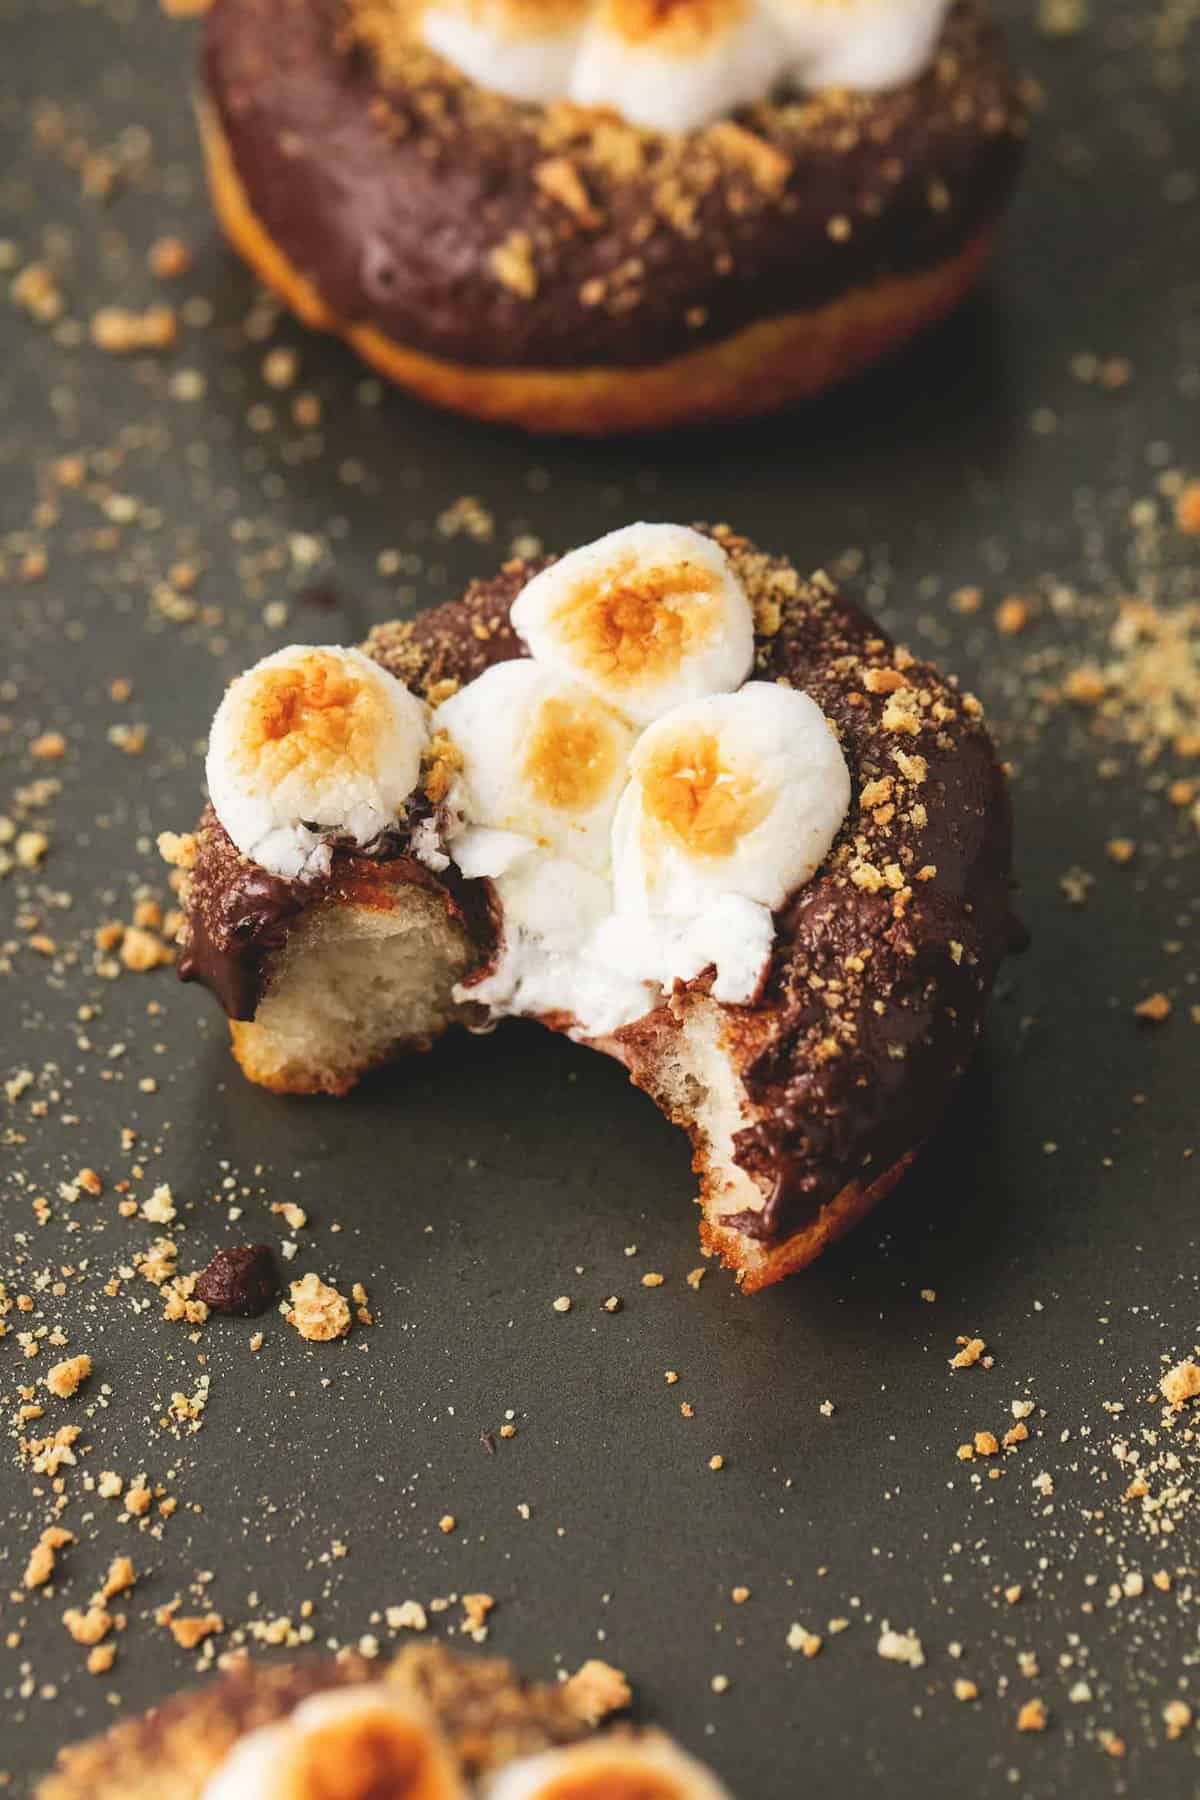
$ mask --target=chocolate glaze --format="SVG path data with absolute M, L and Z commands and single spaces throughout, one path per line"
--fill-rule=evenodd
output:
M 749 1119 L 734 1144 L 738 1162 L 763 1187 L 765 1205 L 730 1222 L 760 1241 L 781 1239 L 801 1227 L 850 1180 L 867 1185 L 928 1135 L 973 1050 L 997 965 L 1024 937 L 1011 911 L 1011 819 L 1006 783 L 976 704 L 930 666 L 900 652 L 869 616 L 821 576 L 803 583 L 788 564 L 717 528 L 757 610 L 756 677 L 785 680 L 810 692 L 839 732 L 854 787 L 846 822 L 823 868 L 776 916 L 776 942 L 763 994 L 755 1006 L 723 1009 L 729 1053 L 747 1089 Z M 208 814 L 188 907 L 193 937 L 183 971 L 246 1003 L 297 907 L 296 884 L 259 881 Z M 511 563 L 493 580 L 473 583 L 460 600 L 373 631 L 365 649 L 382 665 L 419 692 L 451 678 L 467 682 L 491 664 L 525 654 L 508 620 L 512 601 L 538 565 Z M 707 994 L 711 972 L 599 1046 L 622 1060 L 636 1082 L 658 1098 L 663 1047 L 690 1003 Z M 477 933 L 482 963 L 495 951 L 489 883 L 459 883 L 455 896 L 423 866 L 402 858 L 395 874 L 440 888 Z M 371 860 L 343 851 L 320 898 L 337 898 L 338 883 L 360 881 Z
M 250 205 L 270 237 L 343 322 L 369 322 L 403 345 L 464 365 L 513 366 L 652 365 L 763 318 L 817 307 L 865 283 L 933 268 L 958 254 L 999 216 L 1015 178 L 1026 124 L 996 33 L 978 0 L 960 0 L 949 15 L 934 65 L 913 83 L 881 95 L 835 94 L 764 102 L 735 116 L 748 135 L 735 154 L 711 131 L 666 138 L 578 109 L 521 106 L 475 87 L 412 39 L 410 1 L 310 0 L 217 0 L 208 17 L 205 62 L 208 89 Z M 590 209 L 582 218 L 540 185 L 538 173 L 551 160 L 569 164 Z M 500 278 L 492 254 L 516 234 L 526 241 L 536 291 Z M 755 144 L 770 166 L 755 167 Z
M 451 916 L 460 921 L 485 956 L 493 954 L 498 933 L 489 882 L 466 882 L 453 866 L 439 875 L 407 852 L 411 830 L 429 808 L 419 794 L 411 805 L 404 828 L 365 854 L 345 845 L 335 845 L 329 874 L 305 881 L 275 876 L 238 852 L 211 807 L 206 808 L 198 829 L 199 856 L 189 879 L 184 942 L 176 965 L 180 979 L 208 986 L 231 1019 L 252 1020 L 262 994 L 270 956 L 285 945 L 292 922 L 309 908 L 351 900 L 369 904 L 373 894 L 384 904 L 397 886 L 416 886 L 441 898 Z

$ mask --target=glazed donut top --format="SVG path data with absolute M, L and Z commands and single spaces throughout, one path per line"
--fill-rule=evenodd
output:
M 365 321 L 399 344 L 464 365 L 551 368 L 649 365 L 730 336 L 760 318 L 832 305 L 858 286 L 941 267 L 992 227 L 1011 188 L 1026 132 L 1024 108 L 983 0 L 958 0 L 943 23 L 933 61 L 914 81 L 883 92 L 775 93 L 694 133 L 655 133 L 602 109 L 518 102 L 467 77 L 423 41 L 413 0 L 215 0 L 206 29 L 206 84 L 235 169 L 265 231 L 342 321 Z
M 517 100 L 547 104 L 562 100 L 613 111 L 629 123 L 664 132 L 686 132 L 705 126 L 743 106 L 763 100 L 780 84 L 806 90 L 834 87 L 872 91 L 910 81 L 929 62 L 950 0 L 427 0 L 419 14 L 422 40 L 478 84 Z
M 996 966 L 1022 939 L 1011 909 L 1011 830 L 1006 786 L 976 700 L 892 641 L 823 574 L 803 581 L 790 566 L 720 526 L 712 531 L 750 602 L 754 623 L 752 681 L 805 692 L 834 728 L 852 785 L 848 811 L 820 868 L 773 908 L 769 964 L 753 1005 L 726 1008 L 727 1035 L 757 1120 L 738 1136 L 737 1161 L 766 1184 L 767 1205 L 734 1223 L 762 1240 L 785 1236 L 865 1169 L 888 1167 L 934 1127 L 951 1081 L 969 1059 Z M 305 907 L 353 890 L 369 859 L 345 844 L 335 849 L 329 874 L 302 881 L 273 875 L 241 854 L 210 810 L 202 825 L 187 903 L 189 935 L 179 973 L 210 985 L 234 1017 L 253 1017 L 269 953 L 286 941 L 291 919 Z M 542 566 L 516 562 L 446 606 L 375 629 L 365 648 L 370 660 L 435 705 L 529 652 L 513 625 L 513 605 Z M 467 919 L 486 963 L 493 924 L 482 901 L 490 883 L 460 879 L 453 864 L 439 876 L 417 854 L 431 797 L 410 806 L 408 828 L 387 854 L 403 861 L 403 878 L 442 892 Z M 633 1067 L 652 1062 L 673 1028 L 665 1005 L 617 1031 L 605 1045 Z M 456 770 L 437 754 L 427 761 L 425 788 L 444 798 Z M 712 968 L 684 986 L 712 992 Z

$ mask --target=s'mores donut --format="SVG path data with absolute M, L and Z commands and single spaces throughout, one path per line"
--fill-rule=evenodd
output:
M 338 333 L 383 374 L 443 407 L 536 430 L 600 434 L 765 412 L 841 380 L 948 312 L 980 275 L 1019 165 L 1026 115 L 984 0 L 216 0 L 207 22 L 202 129 L 215 208 L 232 243 L 308 325 Z
M 732 1800 L 725 1786 L 661 1732 L 608 1724 L 631 1700 L 623 1675 L 605 1663 L 587 1663 L 565 1683 L 526 1683 L 502 1659 L 456 1656 L 436 1645 L 418 1645 L 383 1664 L 356 1656 L 271 1667 L 244 1663 L 215 1684 L 177 1696 L 149 1714 L 120 1723 L 103 1736 L 60 1753 L 58 1767 L 37 1788 L 38 1800 L 601 1800 Z
M 977 1039 L 998 962 L 1021 938 L 1011 910 L 1011 843 L 1007 786 L 975 699 L 894 641 L 822 573 L 808 579 L 729 530 L 641 523 L 542 563 L 512 562 L 455 601 L 373 632 L 362 652 L 303 646 L 270 657 L 233 683 L 218 710 L 209 750 L 210 803 L 194 836 L 169 845 L 184 866 L 182 976 L 206 983 L 226 1006 L 237 1060 L 250 1079 L 281 1092 L 344 1092 L 369 1068 L 460 1025 L 483 1030 L 510 1016 L 532 1017 L 615 1058 L 693 1142 L 704 1242 L 753 1292 L 806 1263 L 893 1186 L 937 1121 Z

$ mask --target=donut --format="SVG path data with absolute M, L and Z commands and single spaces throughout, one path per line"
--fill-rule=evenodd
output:
M 207 759 L 211 800 L 196 832 L 164 843 L 184 872 L 181 976 L 207 984 L 230 1015 L 234 1054 L 249 1079 L 282 1093 L 343 1093 L 371 1067 L 432 1042 L 453 1024 L 482 1030 L 511 1015 L 529 1016 L 613 1057 L 693 1143 L 704 1244 L 751 1293 L 802 1267 L 889 1191 L 935 1126 L 978 1038 L 997 965 L 1022 939 L 1013 909 L 1008 788 L 975 698 L 896 643 L 823 572 L 808 578 L 729 529 L 636 524 L 558 559 L 511 562 L 446 605 L 375 629 L 361 652 L 294 646 L 234 681 L 217 713 Z M 429 709 L 417 730 L 413 696 Z
M 659 1731 L 598 1727 L 629 1704 L 630 1692 L 619 1671 L 593 1660 L 564 1683 L 526 1683 L 501 1659 L 454 1655 L 438 1645 L 411 1645 L 387 1662 L 352 1656 L 273 1666 L 242 1663 L 214 1684 L 173 1697 L 151 1713 L 122 1722 L 97 1739 L 60 1752 L 57 1769 L 37 1789 L 38 1800 L 380 1800 L 471 1800 L 583 1800 L 602 1793 L 609 1800 L 731 1800 L 724 1786 Z
M 538 431 L 597 435 L 763 413 L 841 381 L 949 312 L 981 274 L 1021 158 L 1026 113 L 981 0 L 536 0 L 216 0 L 208 16 L 200 123 L 215 210 L 232 245 L 308 326 L 339 334 L 385 376 L 445 408 Z

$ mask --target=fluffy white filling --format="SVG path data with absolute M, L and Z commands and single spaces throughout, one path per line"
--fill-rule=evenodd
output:
M 620 16 L 605 18 L 614 9 L 596 0 L 582 30 L 570 25 L 553 32 L 470 1 L 441 0 L 424 11 L 421 27 L 426 43 L 479 85 L 522 102 L 548 104 L 558 100 L 611 109 L 631 123 L 669 134 L 701 129 L 741 107 L 764 99 L 784 79 L 804 90 L 834 87 L 871 91 L 898 86 L 916 77 L 930 63 L 950 0 L 758 0 L 737 24 L 715 13 L 705 39 L 698 30 L 688 50 L 625 33 Z
M 493 878 L 503 913 L 501 946 L 494 966 L 483 980 L 456 988 L 455 999 L 480 1001 L 498 1015 L 534 1016 L 566 1013 L 576 1020 L 571 1036 L 605 1036 L 644 1016 L 655 1004 L 659 994 L 652 982 L 609 963 L 597 950 L 597 934 L 611 912 L 611 890 L 606 879 L 570 861 L 529 850 Z
M 675 981 L 689 982 L 710 966 L 716 967 L 712 995 L 725 1004 L 750 1004 L 756 997 L 769 963 L 774 936 L 773 918 L 767 908 L 736 895 L 724 896 L 695 918 L 683 919 L 611 913 L 597 928 L 592 939 L 595 955 L 616 972 L 669 990 Z
M 480 85 L 523 102 L 548 104 L 566 93 L 581 37 L 577 29 L 523 35 L 503 30 L 491 19 L 472 17 L 453 6 L 430 6 L 422 16 L 422 29 L 427 45 Z
M 497 879 L 505 874 L 515 862 L 537 850 L 534 841 L 518 833 L 484 826 L 468 825 L 453 839 L 454 859 L 463 875 L 469 879 L 487 877 Z
M 763 0 L 786 37 L 789 48 L 789 74 L 798 86 L 808 89 L 840 87 L 861 91 L 876 91 L 898 86 L 916 77 L 929 64 L 948 8 L 946 0 L 854 0 L 853 4 L 834 5 L 825 0 Z
M 450 864 L 450 859 L 443 847 L 437 819 L 431 815 L 421 819 L 411 834 L 410 845 L 413 856 L 435 873 L 442 873 Z
M 757 996 L 770 961 L 774 932 L 769 910 L 738 896 L 725 896 L 696 918 L 685 920 L 616 914 L 608 880 L 564 859 L 546 856 L 527 844 L 513 856 L 511 845 L 486 844 L 491 864 L 484 870 L 476 858 L 480 832 L 468 832 L 453 845 L 461 869 L 491 875 L 502 909 L 502 940 L 495 964 L 483 980 L 458 986 L 454 999 L 485 1004 L 497 1015 L 571 1014 L 575 1019 L 573 1037 L 604 1037 L 645 1016 L 677 982 L 689 982 L 714 965 L 713 997 L 724 1004 L 750 1004 Z
M 566 97 L 582 106 L 613 108 L 630 123 L 654 130 L 678 134 L 698 129 L 769 93 L 783 73 L 787 59 L 787 46 L 773 19 L 755 13 L 704 48 L 687 55 L 630 41 L 597 19 L 585 35 L 570 73 Z

